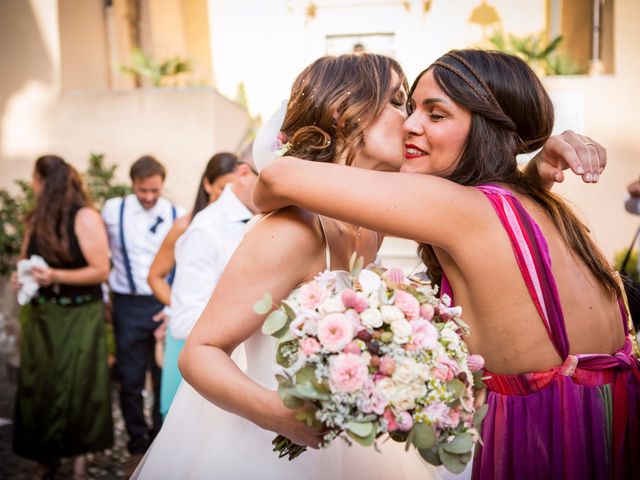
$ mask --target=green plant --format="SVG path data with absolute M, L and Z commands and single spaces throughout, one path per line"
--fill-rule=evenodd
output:
M 84 175 L 85 184 L 97 208 L 101 208 L 105 201 L 114 197 L 122 197 L 132 192 L 129 186 L 125 184 L 113 183 L 117 165 L 105 165 L 104 154 L 100 154 L 90 153 L 89 165 Z
M 538 74 L 555 75 L 567 75 L 581 73 L 580 67 L 565 53 L 558 51 L 563 39 L 561 35 L 557 36 L 547 43 L 544 42 L 543 33 L 533 34 L 521 37 L 497 29 L 489 38 L 490 45 L 496 50 L 518 56 L 528 63 Z
M 0 189 L 0 276 L 4 276 L 14 269 L 19 254 L 24 232 L 24 219 L 34 204 L 34 195 L 29 183 L 23 180 L 15 181 L 18 187 L 18 192 L 13 195 L 5 189 Z M 125 195 L 130 193 L 130 187 L 124 184 L 114 183 L 114 177 L 117 165 L 105 165 L 103 154 L 91 154 L 88 167 L 83 176 L 87 189 L 97 208 L 101 207 L 107 199 Z
M 0 189 L 0 276 L 4 276 L 12 270 L 15 265 L 15 261 L 19 254 L 24 232 L 24 224 L 23 220 L 34 203 L 34 197 L 33 192 L 28 182 L 20 180 L 15 182 L 20 190 L 15 195 L 11 195 L 6 189 Z
M 121 71 L 137 78 L 140 77 L 148 78 L 154 87 L 158 87 L 162 86 L 162 80 L 166 78 L 171 79 L 175 79 L 179 74 L 191 71 L 191 66 L 189 61 L 177 57 L 170 58 L 162 62 L 157 62 L 138 48 L 133 48 L 130 66 L 122 65 L 120 67 Z
M 632 251 L 628 261 L 625 267 L 625 271 L 624 273 L 637 282 L 640 281 L 640 276 L 638 270 L 638 251 L 634 249 Z M 628 250 L 624 249 L 614 253 L 614 260 L 613 267 L 615 271 L 620 271 L 623 262 L 627 254 Z

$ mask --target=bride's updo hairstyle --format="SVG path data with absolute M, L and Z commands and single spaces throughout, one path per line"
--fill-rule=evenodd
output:
M 321 57 L 303 70 L 294 82 L 281 131 L 291 145 L 286 154 L 304 159 L 325 162 L 332 162 L 344 156 L 347 165 L 351 165 L 357 154 L 364 146 L 363 131 L 382 110 L 398 88 L 403 86 L 408 90 L 407 80 L 399 64 L 394 60 L 386 56 L 368 53 Z M 394 85 L 392 72 L 396 72 L 399 82 Z
M 554 114 L 552 102 L 537 76 L 526 63 L 517 57 L 499 52 L 478 50 L 453 50 L 441 57 L 418 76 L 411 89 L 412 95 L 421 77 L 431 70 L 437 84 L 453 102 L 471 112 L 471 122 L 468 134 L 458 161 L 452 172 L 441 176 L 459 184 L 471 186 L 492 183 L 500 183 L 532 199 L 548 213 L 568 246 L 577 254 L 613 297 L 621 293 L 613 272 L 604 256 L 591 240 L 588 229 L 563 200 L 527 177 L 518 168 L 516 154 L 534 152 L 543 146 L 550 136 L 553 128 Z M 431 246 L 424 244 L 419 247 L 420 256 L 437 280 L 442 271 Z

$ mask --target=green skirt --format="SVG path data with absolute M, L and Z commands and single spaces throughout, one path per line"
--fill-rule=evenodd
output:
M 62 306 L 47 302 L 43 304 L 24 306 L 21 312 L 20 368 L 18 373 L 14 433 L 14 450 L 18 455 L 38 461 L 52 461 L 58 458 L 72 456 L 108 448 L 113 444 L 113 430 L 110 377 L 108 368 L 103 305 L 100 300 L 77 306 Z

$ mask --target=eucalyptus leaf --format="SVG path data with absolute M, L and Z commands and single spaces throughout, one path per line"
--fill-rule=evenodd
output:
M 447 390 L 454 394 L 455 398 L 458 399 L 462 396 L 466 388 L 463 382 L 456 378 L 448 382 L 446 385 Z
M 295 346 L 296 342 L 294 341 L 289 341 L 287 342 L 282 342 L 278 344 L 276 351 L 276 362 L 281 366 L 285 368 L 289 368 L 293 363 L 294 359 L 289 356 L 285 356 L 284 351 L 291 348 Z M 289 387 L 292 387 L 292 382 L 289 382 Z
M 298 371 L 295 376 L 296 384 L 305 384 L 303 383 L 311 384 L 315 381 L 316 377 L 315 376 L 315 368 L 310 366 L 306 366 Z
M 422 458 L 430 464 L 436 466 L 443 465 L 438 454 L 438 447 L 432 447 L 434 448 L 418 450 Z
M 358 443 L 364 446 L 369 446 L 373 444 L 375 440 L 376 436 L 375 428 L 374 427 L 371 431 L 370 435 L 366 437 L 361 437 L 348 430 L 347 431 L 348 436 L 354 440 Z
M 278 339 L 280 343 L 287 342 L 297 338 L 289 328 L 291 323 L 288 319 L 285 325 L 281 329 L 271 335 Z
M 297 397 L 309 400 L 328 400 L 330 397 L 330 395 L 326 393 L 318 391 L 313 384 L 309 383 L 302 384 L 298 384 L 290 391 Z
M 303 407 L 305 403 L 304 400 L 298 398 L 291 395 L 286 395 L 284 396 L 286 397 L 282 398 L 283 404 L 287 407 L 291 409 L 297 409 Z
M 476 411 L 473 418 L 474 427 L 479 428 L 483 420 L 487 413 L 489 408 L 487 404 L 484 404 L 476 410 Z
M 464 454 L 469 453 L 472 449 L 474 444 L 472 436 L 467 432 L 456 435 L 452 441 L 442 446 L 448 453 L 459 454 Z
M 272 299 L 271 294 L 267 292 L 264 295 L 262 299 L 257 301 L 253 305 L 253 311 L 257 314 L 262 315 L 266 314 L 271 310 L 272 306 Z
M 459 455 L 449 453 L 445 450 L 443 444 L 438 451 L 439 457 L 446 469 L 452 473 L 457 474 L 462 473 L 466 467 L 466 463 L 462 461 Z
M 262 327 L 262 332 L 266 335 L 271 335 L 277 332 L 283 328 L 287 322 L 287 316 L 282 310 L 278 309 L 271 312 L 267 317 Z
M 296 314 L 292 307 L 285 301 L 281 301 L 281 306 L 290 321 L 292 321 L 296 318 Z
M 373 423 L 362 423 L 353 421 L 349 421 L 347 425 L 347 430 L 357 436 L 363 438 L 365 438 L 371 435 L 371 433 L 374 429 Z
M 420 450 L 424 450 L 429 449 L 435 445 L 436 441 L 436 436 L 433 428 L 429 425 L 422 423 L 416 423 L 413 428 L 413 442 L 416 447 Z

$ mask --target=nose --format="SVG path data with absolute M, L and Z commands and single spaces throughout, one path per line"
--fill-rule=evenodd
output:
M 421 135 L 423 132 L 422 125 L 414 111 L 403 123 L 403 131 L 408 135 Z

